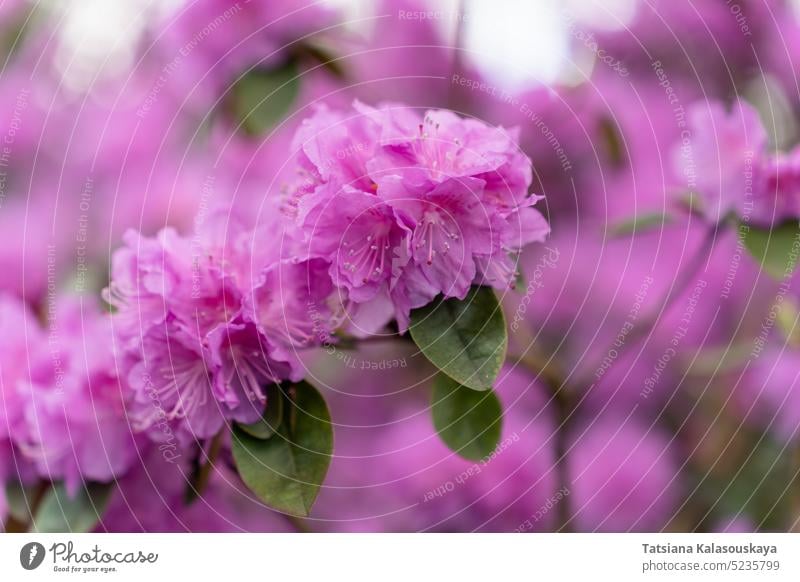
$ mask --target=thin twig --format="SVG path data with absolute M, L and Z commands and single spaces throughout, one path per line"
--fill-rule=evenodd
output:
M 191 498 L 194 499 L 201 496 L 207 487 L 209 482 L 214 465 L 222 447 L 223 437 L 226 431 L 224 428 L 214 436 L 209 446 L 208 452 L 206 454 L 206 462 L 198 469 L 194 485 L 190 490 Z

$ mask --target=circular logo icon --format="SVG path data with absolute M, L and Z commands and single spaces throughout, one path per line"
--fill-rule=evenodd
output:
M 33 570 L 41 565 L 45 557 L 45 549 L 43 545 L 37 542 L 30 542 L 23 546 L 20 552 L 20 562 L 23 568 L 27 570 Z

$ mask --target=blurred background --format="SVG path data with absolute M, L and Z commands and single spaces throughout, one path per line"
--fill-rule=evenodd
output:
M 294 520 L 267 510 L 247 493 L 222 462 L 201 502 L 184 504 L 182 476 L 144 459 L 122 479 L 98 531 L 787 531 L 800 520 L 800 278 L 774 280 L 748 255 L 735 231 L 715 231 L 684 203 L 700 178 L 679 163 L 682 149 L 695 143 L 687 112 L 697 102 L 745 100 L 757 110 L 773 151 L 790 152 L 798 142 L 800 111 L 800 2 L 773 0 L 493 0 L 401 0 L 308 2 L 304 0 L 0 0 L 0 291 L 21 300 L 43 320 L 56 296 L 77 294 L 99 304 L 113 252 L 127 228 L 151 235 L 169 225 L 186 234 L 212 209 L 231 207 L 248 222 L 267 221 L 273 200 L 293 173 L 289 148 L 295 130 L 321 101 L 332 106 L 393 101 L 421 108 L 448 108 L 499 126 L 520 128 L 520 146 L 533 161 L 534 189 L 552 226 L 551 239 L 523 256 L 521 284 L 504 299 L 511 337 L 509 360 L 497 389 L 506 410 L 503 438 L 494 455 L 476 463 L 463 460 L 440 443 L 428 415 L 430 370 L 410 342 L 306 353 L 311 381 L 325 392 L 335 421 L 336 457 L 311 518 Z M 4 460 L 0 478 L 11 481 L 21 468 Z M 14 353 L 13 335 L 5 335 L 5 352 Z

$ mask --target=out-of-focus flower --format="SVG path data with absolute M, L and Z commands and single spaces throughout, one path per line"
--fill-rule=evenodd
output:
M 22 8 L 28 4 L 28 0 L 4 0 L 0 4 L 0 17 L 8 18 L 10 14 L 13 15 Z
M 690 78 L 706 87 L 706 91 L 723 93 L 731 88 L 731 75 L 740 75 L 760 68 L 761 46 L 775 41 L 770 32 L 774 27 L 776 3 L 744 0 L 735 4 L 671 2 L 667 0 L 650 0 L 636 3 L 636 11 L 631 22 L 612 31 L 585 31 L 576 26 L 571 30 L 576 39 L 575 45 L 579 48 L 585 47 L 597 54 L 598 48 L 602 50 L 604 55 L 620 61 L 633 75 L 644 79 L 651 74 L 654 61 L 666 66 L 670 78 Z
M 761 199 L 755 201 L 756 220 L 763 223 L 770 223 L 784 219 L 800 217 L 800 147 L 787 154 L 780 154 L 763 159 L 756 169 L 757 186 L 763 189 L 763 193 L 759 192 Z
M 372 313 L 359 332 L 374 331 L 395 317 L 402 331 L 407 327 L 410 310 L 428 303 L 438 295 L 463 298 L 474 282 L 505 289 L 515 280 L 515 264 L 512 255 L 529 243 L 543 240 L 549 231 L 546 221 L 532 206 L 541 198 L 528 194 L 531 178 L 530 160 L 517 149 L 517 132 L 490 127 L 474 119 L 462 119 L 448 111 L 430 111 L 422 115 L 406 106 L 386 105 L 375 109 L 357 102 L 352 112 L 336 112 L 323 107 L 301 127 L 295 140 L 303 178 L 290 194 L 297 207 L 297 219 L 310 255 L 328 260 L 333 283 L 345 291 L 354 311 L 367 310 Z
M 418 18 L 417 15 L 429 13 L 430 5 L 423 0 L 379 0 L 368 4 L 371 13 L 363 15 L 364 3 L 354 24 L 365 29 L 362 35 L 338 38 L 340 64 L 347 77 L 354 79 L 349 94 L 369 102 L 390 98 L 414 106 L 427 106 L 432 103 L 445 103 L 454 86 L 451 77 L 456 60 L 463 57 L 458 55 L 441 24 L 445 19 L 453 34 L 457 25 L 462 25 L 466 15 L 456 12 L 440 11 L 441 19 Z
M 224 467 L 224 462 L 215 462 L 206 489 L 192 503 L 187 503 L 186 494 L 192 479 L 187 457 L 176 463 L 173 459 L 165 461 L 154 444 L 148 448 L 144 447 L 138 463 L 119 479 L 108 508 L 94 530 L 101 532 L 292 532 L 295 528 L 278 513 L 267 508 L 243 489 L 237 477 Z
M 176 91 L 176 96 L 188 104 L 199 104 L 204 114 L 243 73 L 252 67 L 267 67 L 283 64 L 307 37 L 335 24 L 335 11 L 317 2 L 304 3 L 255 1 L 232 3 L 225 0 L 196 0 L 177 8 L 154 27 L 155 51 L 164 63 L 164 75 L 168 80 L 165 84 L 167 91 Z
M 52 480 L 63 480 L 69 491 L 75 491 L 83 480 L 110 481 L 127 470 L 134 457 L 134 441 L 129 427 L 119 420 L 124 419 L 123 400 L 125 392 L 116 374 L 109 318 L 90 304 L 85 305 L 77 299 L 65 299 L 52 306 L 48 312 L 48 335 L 46 341 L 33 341 L 33 335 L 23 343 L 31 352 L 17 364 L 24 367 L 16 386 L 23 407 L 22 416 L 10 437 L 24 456 L 31 460 L 40 476 Z
M 45 343 L 45 338 L 34 316 L 21 301 L 8 295 L 3 295 L 0 299 L 0 403 L 0 440 L 11 438 L 24 422 L 24 414 L 25 400 L 18 384 L 29 375 L 29 364 L 33 352 Z
M 720 268 L 697 274 L 680 290 L 675 283 L 674 273 L 688 267 L 695 255 L 710 252 L 702 244 L 701 231 L 676 224 L 633 236 L 607 237 L 590 225 L 581 227 L 580 233 L 564 227 L 542 247 L 530 247 L 521 260 L 525 288 L 504 297 L 510 322 L 511 353 L 522 353 L 529 349 L 546 358 L 552 355 L 565 373 L 573 373 L 576 379 L 565 388 L 586 408 L 595 412 L 611 407 L 625 413 L 639 406 L 658 408 L 674 395 L 676 386 L 672 379 L 681 375 L 686 363 L 677 354 L 676 346 L 682 348 L 725 339 L 731 331 L 714 317 L 714 310 L 707 307 L 717 280 L 723 282 L 730 268 L 726 260 L 719 261 Z M 746 301 L 745 290 L 750 293 L 751 269 L 743 265 L 728 300 L 719 311 L 736 318 Z M 727 240 L 719 255 L 727 259 L 731 250 Z M 664 302 L 670 294 L 675 295 L 668 306 Z
M 696 185 L 702 200 L 702 207 L 707 219 L 717 222 L 732 212 L 757 224 L 769 226 L 787 219 L 800 217 L 800 149 L 784 154 L 771 155 L 767 152 L 768 136 L 755 109 L 740 99 L 729 111 L 719 102 L 699 103 L 692 107 L 689 114 L 690 126 L 695 136 L 690 155 L 682 155 L 680 164 L 684 175 L 696 175 Z
M 695 136 L 691 152 L 680 157 L 683 175 L 695 175 L 697 188 L 702 198 L 704 214 L 711 220 L 718 221 L 732 212 L 742 215 L 750 211 L 746 206 L 746 180 L 749 175 L 752 184 L 753 169 L 757 156 L 761 157 L 768 141 L 756 111 L 744 101 L 738 101 L 731 111 L 727 111 L 724 104 L 716 102 L 700 103 L 693 106 L 689 113 L 689 125 Z
M 29 346 L 43 346 L 43 335 L 34 317 L 18 299 L 5 294 L 0 297 L 0 522 L 4 521 L 7 511 L 6 484 L 11 481 L 25 481 L 32 473 L 30 464 L 15 447 L 12 441 L 13 436 L 24 430 L 25 398 L 19 384 L 26 376 L 28 370 Z
M 548 406 L 543 387 L 522 371 L 505 369 L 496 388 L 505 408 L 504 427 L 500 442 L 494 452 L 478 462 L 464 460 L 446 447 L 437 434 L 426 410 L 408 402 L 398 408 L 396 394 L 370 400 L 370 407 L 363 407 L 367 420 L 360 426 L 337 426 L 337 450 L 328 479 L 309 523 L 315 528 L 336 531 L 547 531 L 556 521 L 557 478 L 554 463 L 554 423 L 552 406 Z M 331 395 L 333 407 L 358 403 L 358 395 Z M 392 370 L 392 378 L 403 378 L 413 384 L 417 371 Z M 369 413 L 366 408 L 381 410 L 385 400 L 391 402 L 392 410 L 386 415 L 377 412 Z M 354 382 L 369 382 L 363 375 Z
M 591 422 L 586 426 L 578 429 L 569 450 L 568 457 L 572 510 L 577 531 L 651 531 L 663 529 L 670 521 L 677 506 L 679 486 L 678 466 L 675 461 L 671 443 L 657 428 L 639 424 L 636 420 L 604 416 Z
M 768 429 L 769 433 L 784 443 L 800 440 L 800 355 L 797 350 L 786 346 L 772 345 L 750 365 L 740 381 L 735 392 L 736 400 L 747 420 L 763 429 Z

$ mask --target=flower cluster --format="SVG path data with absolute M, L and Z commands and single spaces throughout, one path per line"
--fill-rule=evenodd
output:
M 261 417 L 266 405 L 265 386 L 305 376 L 296 351 L 329 341 L 342 315 L 336 305 L 345 305 L 356 333 L 375 331 L 394 318 L 405 331 L 411 309 L 427 304 L 438 295 L 463 298 L 473 283 L 507 288 L 515 280 L 514 254 L 529 242 L 543 239 L 549 230 L 543 216 L 532 207 L 539 198 L 528 194 L 531 178 L 530 162 L 515 146 L 516 134 L 443 111 L 428 112 L 422 120 L 412 109 L 389 105 L 378 109 L 356 103 L 354 115 L 322 108 L 297 131 L 297 162 L 303 178 L 291 194 L 293 205 L 268 209 L 268 221 L 247 229 L 227 211 L 217 210 L 199 223 L 197 232 L 189 239 L 168 228 L 151 240 L 130 231 L 114 256 L 112 280 L 105 297 L 117 309 L 116 324 L 125 370 L 133 394 L 131 408 L 135 428 L 148 431 L 156 440 L 206 438 L 218 433 L 226 419 L 248 424 Z
M 723 104 L 716 102 L 695 104 L 689 112 L 690 127 L 694 135 L 692 148 L 682 151 L 681 165 L 684 175 L 694 178 L 702 200 L 703 210 L 707 218 L 717 221 L 732 213 L 740 217 L 746 217 L 754 223 L 767 226 L 787 220 L 800 218 L 800 146 L 787 153 L 772 153 L 768 151 L 769 137 L 755 109 L 741 99 L 728 111 Z
M 125 246 L 115 252 L 111 285 L 106 292 L 106 298 L 117 310 L 115 330 L 120 343 L 126 377 L 132 392 L 131 414 L 136 430 L 145 430 L 159 442 L 177 437 L 182 442 L 214 436 L 228 419 L 250 424 L 262 416 L 266 403 L 265 386 L 287 380 L 299 380 L 304 372 L 294 350 L 309 345 L 325 333 L 323 328 L 331 318 L 325 301 L 331 287 L 319 261 L 290 261 L 262 252 L 257 259 L 250 252 L 257 234 L 231 226 L 230 230 L 218 226 L 229 217 L 219 213 L 203 224 L 193 238 L 180 237 L 173 229 L 164 229 L 156 238 L 145 238 L 131 231 L 125 236 Z
M 301 177 L 289 192 L 291 208 L 308 255 L 328 262 L 331 279 L 348 303 L 356 333 L 371 333 L 395 318 L 401 330 L 406 330 L 411 309 L 426 305 L 438 295 L 463 298 L 473 283 L 506 288 L 516 280 L 515 254 L 529 243 L 543 240 L 550 230 L 544 218 L 533 206 L 541 197 L 530 195 L 531 161 L 518 149 L 518 131 L 489 126 L 475 119 L 464 119 L 448 111 L 428 111 L 423 114 L 409 107 L 388 104 L 375 108 L 356 102 L 352 111 L 332 111 L 322 105 L 300 128 L 294 140 Z
M 133 433 L 124 421 L 125 384 L 117 377 L 109 317 L 75 299 L 61 300 L 47 314 L 48 327 L 43 329 L 32 314 L 16 299 L 4 297 L 0 301 L 0 325 L 3 345 L 0 378 L 3 406 L 0 410 L 0 442 L 6 452 L 3 464 L 11 464 L 10 473 L 33 475 L 52 481 L 63 481 L 71 493 L 85 480 L 110 481 L 130 468 L 136 456 Z
M 798 514 L 789 497 L 800 430 L 800 164 L 799 19 L 790 2 L 633 2 L 613 22 L 574 2 L 554 30 L 561 52 L 581 67 L 554 66 L 536 78 L 506 69 L 502 55 L 540 23 L 519 2 L 480 14 L 513 33 L 512 20 L 528 28 L 497 43 L 489 26 L 473 26 L 476 14 L 450 13 L 457 35 L 424 0 L 378 0 L 353 12 L 341 2 L 195 0 L 133 11 L 119 3 L 68 3 L 0 0 L 0 137 L 0 394 L 0 528 L 17 532 L 78 515 L 69 528 L 101 531 L 266 530 L 468 531 L 783 530 L 797 528 Z M 415 310 L 446 296 L 452 317 L 419 318 Z M 119 26 L 94 27 L 99 14 L 104 23 L 136 20 L 107 48 Z M 103 287 L 110 314 L 94 305 Z M 285 455 L 287 441 L 310 454 Z M 109 504 L 84 503 L 99 490 Z
M 174 93 L 175 98 L 198 106 L 198 111 L 204 112 L 242 76 L 252 69 L 269 68 L 286 64 L 302 52 L 303 45 L 318 31 L 334 26 L 334 10 L 319 3 L 265 2 L 261 1 L 231 2 L 227 0 L 200 0 L 189 3 L 155 23 L 152 31 L 154 54 L 170 77 L 165 87 Z

